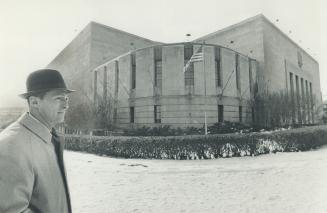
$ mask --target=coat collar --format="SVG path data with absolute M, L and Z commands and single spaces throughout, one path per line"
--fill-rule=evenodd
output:
M 28 112 L 24 114 L 18 119 L 18 121 L 19 123 L 37 136 L 47 143 L 51 143 L 51 138 L 52 136 L 50 130 L 43 124 L 35 118 Z

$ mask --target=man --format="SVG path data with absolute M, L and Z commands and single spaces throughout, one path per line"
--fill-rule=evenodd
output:
M 26 82 L 27 93 L 20 95 L 28 101 L 29 111 L 0 133 L 0 213 L 71 213 L 71 208 L 70 199 L 63 160 L 63 146 L 53 128 L 58 124 L 64 121 L 64 116 L 68 106 L 68 99 L 67 94 L 74 91 L 68 89 L 60 73 L 56 70 L 44 69 L 33 72 L 29 75 Z

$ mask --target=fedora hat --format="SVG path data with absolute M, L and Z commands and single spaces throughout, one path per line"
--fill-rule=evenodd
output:
M 40 93 L 45 92 L 56 89 L 62 90 L 67 93 L 73 92 L 76 90 L 73 90 L 67 89 L 66 85 L 62 76 L 59 71 L 50 69 L 42 69 L 33 72 L 29 75 L 26 81 L 26 86 L 27 92 L 19 95 L 21 97 L 26 99 L 31 96 Z

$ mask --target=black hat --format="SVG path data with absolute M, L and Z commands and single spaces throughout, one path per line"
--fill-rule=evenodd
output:
M 26 83 L 27 92 L 19 95 L 21 97 L 26 99 L 31 96 L 38 93 L 42 92 L 46 92 L 51 90 L 56 89 L 62 90 L 67 93 L 74 92 L 74 90 L 71 90 L 67 89 L 66 85 L 62 76 L 59 71 L 50 69 L 42 69 L 32 72 L 28 77 Z

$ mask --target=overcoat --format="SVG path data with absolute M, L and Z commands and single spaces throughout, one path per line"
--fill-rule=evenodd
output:
M 21 212 L 28 213 L 71 213 L 70 197 L 66 177 L 66 173 L 61 170 L 59 165 L 60 163 L 56 154 L 54 146 L 51 141 L 52 136 L 50 130 L 44 125 L 28 113 L 20 117 L 17 121 L 12 124 L 0 133 L 0 213 L 17 213 Z

